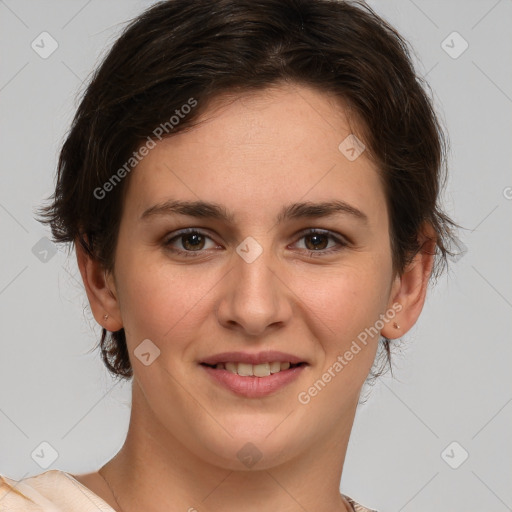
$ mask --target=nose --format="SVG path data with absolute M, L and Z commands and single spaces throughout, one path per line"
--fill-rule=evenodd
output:
M 262 253 L 253 261 L 247 260 L 237 253 L 233 257 L 233 267 L 223 281 L 223 287 L 219 305 L 217 309 L 218 320 L 223 327 L 231 329 L 236 329 L 246 336 L 261 336 L 287 324 L 292 316 L 292 309 L 293 293 L 287 285 L 285 275 L 277 260 L 270 249 L 263 249 Z

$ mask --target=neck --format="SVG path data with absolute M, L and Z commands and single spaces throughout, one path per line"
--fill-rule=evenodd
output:
M 208 454 L 194 452 L 177 438 L 156 419 L 134 380 L 132 406 L 129 430 L 123 448 L 101 470 L 101 475 L 107 482 L 121 512 L 133 512 L 139 509 L 146 509 L 156 512 L 174 510 L 199 510 L 208 508 L 212 510 L 258 512 L 262 509 L 279 510 L 285 512 L 302 512 L 309 509 L 318 512 L 348 511 L 353 510 L 339 492 L 339 484 L 356 407 L 334 434 L 318 442 L 310 450 L 300 451 L 293 457 L 278 464 L 258 469 L 258 463 L 244 470 L 234 469 L 228 463 L 223 467 Z

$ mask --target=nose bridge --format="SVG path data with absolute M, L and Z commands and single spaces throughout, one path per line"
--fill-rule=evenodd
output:
M 271 270 L 275 263 L 275 258 L 272 252 L 270 238 L 261 243 L 252 237 L 248 237 L 236 248 L 236 252 L 239 259 L 236 263 L 236 276 L 240 280 L 238 288 L 245 288 L 248 294 L 260 295 L 261 291 L 264 296 L 271 297 L 272 287 L 274 279 L 274 271 Z
M 230 281 L 227 292 L 223 298 L 223 304 L 219 309 L 220 321 L 231 326 L 235 323 L 242 327 L 250 334 L 256 335 L 262 333 L 269 325 L 286 321 L 290 314 L 291 309 L 281 279 L 279 279 L 277 267 L 278 263 L 272 251 L 270 237 L 261 237 L 261 242 L 249 236 L 238 245 L 234 254 L 233 271 L 229 273 Z

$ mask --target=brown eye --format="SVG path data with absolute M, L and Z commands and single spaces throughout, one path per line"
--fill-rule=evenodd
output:
M 208 240 L 212 240 L 210 237 L 200 231 L 193 229 L 188 229 L 190 230 L 181 231 L 165 241 L 163 245 L 167 249 L 180 255 L 189 256 L 197 256 L 201 254 L 203 250 L 209 249 L 205 246 Z M 216 245 L 212 243 L 212 248 Z
M 307 249 L 312 250 L 321 250 L 325 249 L 328 243 L 329 238 L 327 235 L 314 233 L 314 234 L 307 235 L 303 238 L 307 241 L 305 245 Z
M 191 234 L 181 235 L 182 243 L 183 248 L 187 250 L 199 250 L 203 249 L 205 240 L 204 236 L 198 233 L 193 233 Z
M 300 240 L 304 239 L 304 250 L 310 254 L 308 255 L 317 256 L 328 255 L 338 251 L 349 245 L 342 237 L 336 236 L 329 231 L 321 230 L 309 230 L 302 233 Z M 334 244 L 329 246 L 329 241 L 334 241 Z

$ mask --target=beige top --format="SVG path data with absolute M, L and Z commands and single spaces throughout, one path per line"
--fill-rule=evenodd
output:
M 107 503 L 69 474 L 60 470 L 49 470 L 40 474 L 17 481 L 4 476 L 0 474 L 0 512 L 116 512 Z M 362 506 L 347 496 L 343 495 L 351 505 L 355 512 L 377 512 Z

